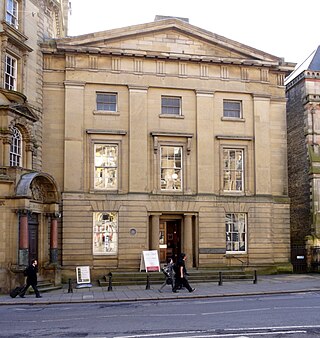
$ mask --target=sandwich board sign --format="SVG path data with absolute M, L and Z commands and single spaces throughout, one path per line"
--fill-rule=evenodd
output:
M 146 270 L 144 271 L 148 272 L 160 271 L 160 265 L 158 255 L 158 251 L 156 250 L 151 250 L 147 251 L 143 251 L 141 257 L 140 267 L 140 271 Z
M 77 286 L 77 288 L 82 287 L 91 287 L 90 271 L 90 267 L 88 266 L 79 266 L 77 267 L 76 268 Z

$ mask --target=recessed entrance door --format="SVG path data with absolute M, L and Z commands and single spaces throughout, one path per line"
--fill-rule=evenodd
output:
M 28 216 L 29 239 L 29 265 L 33 259 L 38 259 L 38 215 L 36 214 L 32 214 Z
M 159 247 L 160 245 L 160 263 L 167 263 L 171 257 L 175 263 L 176 262 L 181 252 L 181 220 L 173 220 L 161 221 L 160 224 Z
M 179 220 L 176 220 L 172 221 L 168 221 L 167 224 L 167 259 L 172 258 L 174 262 L 176 262 L 181 252 L 181 221 Z

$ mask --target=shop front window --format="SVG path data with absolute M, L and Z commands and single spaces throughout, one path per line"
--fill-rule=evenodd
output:
M 246 252 L 246 227 L 247 229 L 246 222 L 246 213 L 227 213 L 225 218 L 226 232 L 226 251 L 230 253 L 241 253 Z
M 94 217 L 93 224 L 93 254 L 98 255 L 116 255 L 118 252 L 118 217 L 117 213 L 113 212 L 95 212 L 93 216 Z

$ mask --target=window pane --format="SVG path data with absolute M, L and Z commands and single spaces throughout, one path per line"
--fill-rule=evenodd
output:
M 4 81 L 4 85 L 5 89 L 11 90 L 15 90 L 16 88 L 16 63 L 17 65 L 16 59 L 8 55 L 6 55 L 5 62 L 6 60 L 5 68 Z
M 182 190 L 182 147 L 164 146 L 161 149 L 160 154 L 161 158 L 160 163 L 161 167 L 160 170 L 161 190 Z
M 223 191 L 243 191 L 243 154 L 243 150 L 239 149 L 223 149 Z
M 118 217 L 117 213 L 111 212 L 95 212 L 93 216 L 94 221 L 93 222 L 93 254 L 97 254 L 112 255 L 117 254 L 118 250 Z
M 95 166 L 94 185 L 95 189 L 110 190 L 116 190 L 118 187 L 118 145 L 95 145 Z
M 162 97 L 161 102 L 161 113 L 163 114 L 180 115 L 181 109 L 181 98 L 177 97 Z
M 21 166 L 22 160 L 22 137 L 21 133 L 17 128 L 13 127 L 12 130 L 12 138 L 10 148 L 10 166 Z
M 224 101 L 223 104 L 223 115 L 224 117 L 228 117 L 241 118 L 241 102 L 239 101 Z
M 117 94 L 113 93 L 97 93 L 96 100 L 97 106 L 97 110 L 101 110 L 115 112 L 117 111 Z
M 246 252 L 246 213 L 227 213 L 225 218 L 226 228 L 226 250 L 233 252 Z
M 16 28 L 18 28 L 18 2 L 15 0 L 7 0 L 6 15 L 6 22 Z

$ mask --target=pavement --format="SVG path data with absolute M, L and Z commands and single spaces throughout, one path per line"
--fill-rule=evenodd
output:
M 190 283 L 196 290 L 191 293 L 184 289 L 174 294 L 168 284 L 159 292 L 160 284 L 143 285 L 121 286 L 112 286 L 112 290 L 108 290 L 108 287 L 93 286 L 91 287 L 78 288 L 74 287 L 71 290 L 68 285 L 63 285 L 63 289 L 42 293 L 42 298 L 36 298 L 34 294 L 26 294 L 25 298 L 16 297 L 12 298 L 8 295 L 0 295 L 0 305 L 38 305 L 82 303 L 105 302 L 151 301 L 166 300 L 172 300 L 196 298 L 206 298 L 236 296 L 246 296 L 291 293 L 320 292 L 320 274 L 282 274 L 278 275 L 272 275 L 258 276 L 256 285 L 251 281 L 224 281 L 222 285 L 218 285 L 218 283 Z

